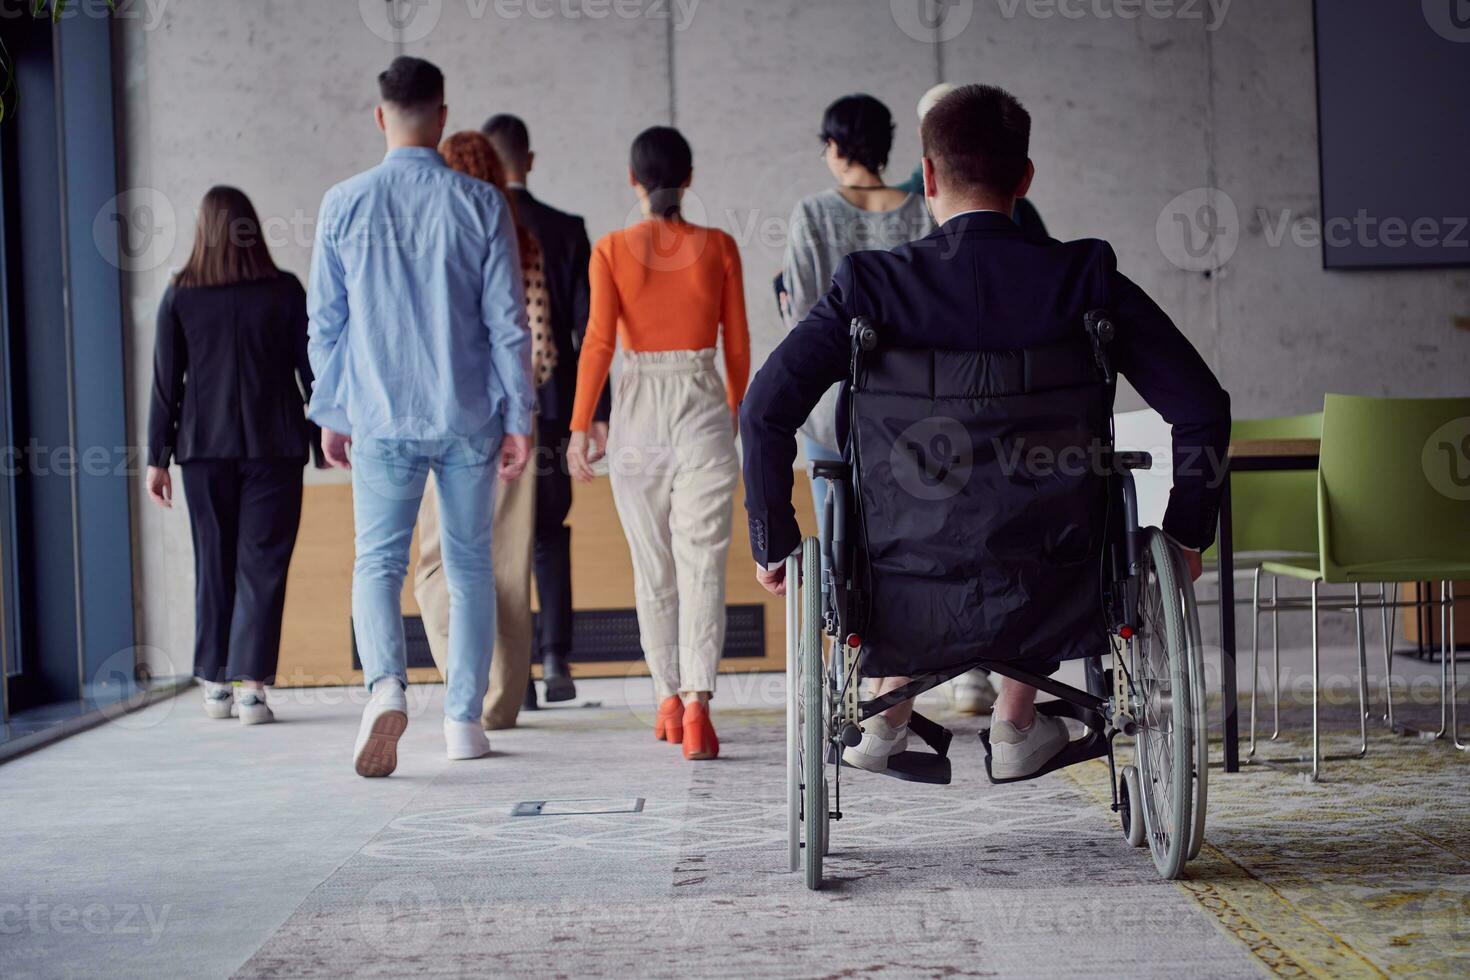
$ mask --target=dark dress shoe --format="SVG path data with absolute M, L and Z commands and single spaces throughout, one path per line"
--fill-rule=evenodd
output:
M 527 687 L 523 703 L 522 710 L 531 711 L 539 710 L 538 698 L 534 680 L 528 679 Z
M 549 652 L 543 655 L 543 679 L 546 689 L 545 697 L 548 703 L 573 700 L 576 696 L 576 689 L 563 654 Z

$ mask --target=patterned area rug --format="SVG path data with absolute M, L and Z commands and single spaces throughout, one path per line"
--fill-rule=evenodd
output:
M 1236 775 L 1213 774 L 1206 847 L 1181 884 L 1231 934 L 1247 946 L 1267 970 L 1280 976 L 1470 977 L 1470 758 L 1444 743 L 1382 735 L 1371 738 L 1365 759 L 1327 763 L 1322 782 L 1310 783 L 1296 769 L 1250 766 Z M 1065 773 L 1099 800 L 1109 793 L 1106 767 L 1098 762 Z M 1306 737 L 1262 743 L 1261 755 L 1294 757 L 1310 749 Z M 1328 751 L 1356 749 L 1353 737 L 1341 729 L 1325 743 Z M 1286 719 L 1290 731 L 1305 732 L 1308 716 L 1294 710 Z
M 1160 882 L 1146 851 L 1127 847 L 1106 804 L 1108 771 L 1100 762 L 1004 789 L 986 784 L 974 720 L 953 719 L 955 784 L 930 788 L 863 773 L 844 778 L 825 891 L 812 894 L 784 867 L 784 718 L 773 711 L 717 711 L 724 753 L 714 764 L 686 764 L 673 747 L 651 740 L 648 720 L 624 710 L 540 713 L 535 728 L 500 734 L 491 759 L 452 766 L 418 793 L 399 816 L 319 887 L 239 972 L 241 977 L 398 976 L 875 977 L 1079 976 L 1180 977 L 1407 975 L 1463 976 L 1470 971 L 1470 837 L 1466 759 L 1447 747 L 1385 739 L 1361 762 L 1336 764 L 1327 783 L 1311 785 L 1279 770 L 1216 777 L 1207 849 L 1185 883 Z M 510 815 L 517 801 L 583 800 L 585 809 L 602 809 L 642 797 L 642 812 L 527 817 Z

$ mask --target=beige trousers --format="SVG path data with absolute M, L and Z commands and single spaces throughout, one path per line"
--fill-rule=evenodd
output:
M 534 473 L 529 470 L 513 483 L 497 483 L 492 533 L 492 559 L 496 590 L 496 630 L 488 689 L 483 705 L 482 723 L 486 729 L 514 728 L 530 680 L 532 640 L 531 583 L 535 488 Z M 431 477 L 425 490 L 418 519 L 419 555 L 415 573 L 414 588 L 435 666 L 447 677 L 450 599 L 440 551 L 440 530 L 437 497 Z
M 608 463 L 615 502 L 632 557 L 641 645 L 660 699 L 679 692 L 713 692 L 725 634 L 725 574 L 731 531 L 732 498 L 739 476 L 731 414 L 712 350 L 625 354 L 609 427 Z

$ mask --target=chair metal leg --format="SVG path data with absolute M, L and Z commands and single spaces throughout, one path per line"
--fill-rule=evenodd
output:
M 1449 626 L 1446 643 L 1448 655 L 1451 682 L 1449 690 L 1450 712 L 1450 724 L 1452 735 L 1452 742 L 1455 748 L 1461 751 L 1470 751 L 1470 744 L 1460 742 L 1460 731 L 1458 719 L 1458 659 L 1456 655 L 1455 632 L 1455 592 L 1454 581 L 1448 582 L 1449 605 Z
M 1384 690 L 1386 705 L 1384 720 L 1390 732 L 1394 731 L 1394 722 L 1392 688 L 1393 636 L 1399 592 L 1399 583 L 1393 583 L 1391 603 L 1380 608 L 1384 639 L 1384 657 L 1385 671 Z M 1388 583 L 1381 583 L 1380 594 L 1381 598 L 1387 595 Z
M 1257 709 L 1259 682 L 1259 600 L 1261 569 L 1259 564 L 1253 572 L 1252 583 L 1252 677 L 1250 703 L 1249 740 L 1246 756 L 1249 759 L 1255 755 L 1257 747 Z
M 1434 734 L 1433 739 L 1443 738 L 1448 728 L 1448 707 L 1446 699 L 1450 663 L 1454 653 L 1452 640 L 1447 631 L 1447 582 L 1440 581 L 1440 590 L 1441 675 L 1441 722 L 1439 730 Z
M 1360 705 L 1360 731 L 1361 739 L 1357 757 L 1362 758 L 1366 755 L 1368 744 L 1368 721 L 1370 713 L 1368 701 L 1366 640 L 1362 598 L 1361 583 L 1354 583 L 1354 608 L 1358 657 L 1358 690 Z
M 1271 575 L 1271 594 L 1272 608 L 1271 615 L 1272 637 L 1273 685 L 1273 729 L 1270 738 L 1275 741 L 1280 736 L 1280 694 L 1280 661 L 1279 622 L 1277 609 L 1279 576 Z
M 1322 768 L 1321 761 L 1319 704 L 1320 676 L 1319 614 L 1318 601 L 1319 583 L 1314 580 L 1311 584 L 1311 614 L 1312 682 L 1312 755 L 1309 779 L 1313 782 L 1319 781 Z

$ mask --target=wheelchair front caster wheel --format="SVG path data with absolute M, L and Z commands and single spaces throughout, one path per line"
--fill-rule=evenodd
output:
M 1145 820 L 1142 807 L 1142 797 L 1138 769 L 1130 765 L 1122 768 L 1119 789 L 1120 819 L 1124 836 L 1128 844 L 1133 847 L 1142 847 L 1145 843 Z
M 846 747 L 855 747 L 862 741 L 862 732 L 859 726 L 847 721 L 842 728 L 840 736 L 840 741 Z

